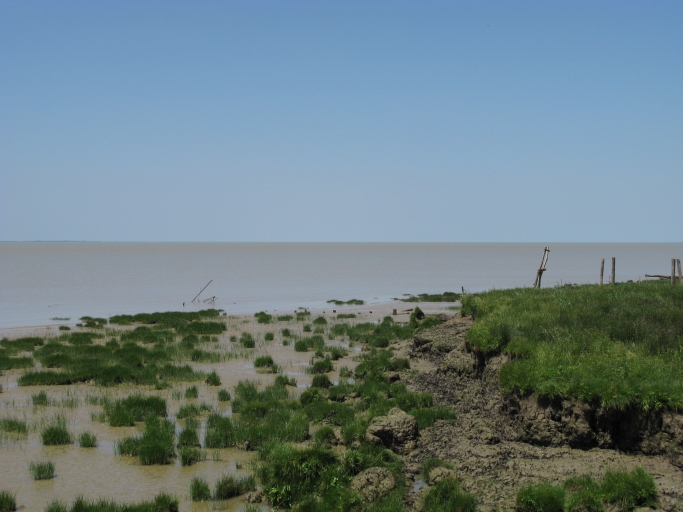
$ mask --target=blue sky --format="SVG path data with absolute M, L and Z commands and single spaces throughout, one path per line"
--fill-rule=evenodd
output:
M 678 242 L 682 241 L 683 137 L 683 2 L 521 1 L 406 2 L 298 1 L 189 2 L 19 1 L 0 0 L 0 240 L 223 241 L 466 241 Z

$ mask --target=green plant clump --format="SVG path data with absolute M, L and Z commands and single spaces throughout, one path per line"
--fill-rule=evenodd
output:
M 207 501 L 211 500 L 211 495 L 210 488 L 208 482 L 204 478 L 198 477 L 194 477 L 191 482 L 190 487 L 190 496 L 191 500 L 195 502 L 202 501 Z
M 266 342 L 275 340 L 274 339 L 274 333 L 270 332 L 266 332 L 264 336 L 264 339 Z
M 255 346 L 255 341 L 253 337 L 250 333 L 244 332 L 243 332 L 239 340 L 243 347 L 246 348 L 254 348 Z
M 102 499 L 95 501 L 88 500 L 82 496 L 78 496 L 70 508 L 56 500 L 50 503 L 44 512 L 178 512 L 178 499 L 165 493 L 160 493 L 154 499 L 148 502 L 143 502 L 132 504 L 119 504 L 113 501 Z
M 85 448 L 92 448 L 97 446 L 97 439 L 95 435 L 90 432 L 85 431 L 79 435 L 79 443 L 80 447 Z
M 198 397 L 198 388 L 195 386 L 189 386 L 185 391 L 185 398 L 188 399 L 197 399 Z
M 423 502 L 423 512 L 475 512 L 477 509 L 477 502 L 473 495 L 462 490 L 459 483 L 455 480 L 451 479 L 444 479 L 426 492 Z
M 14 418 L 4 417 L 6 418 L 0 418 L 0 431 L 6 432 L 10 432 L 20 434 L 27 434 L 27 425 L 25 421 Z
M 141 436 L 131 437 L 125 438 L 117 443 L 117 452 L 122 455 L 138 456 L 142 465 L 153 465 L 157 464 L 162 465 L 171 463 L 175 457 L 175 442 L 174 444 L 175 431 L 174 424 L 165 419 L 161 419 L 153 415 L 146 417 L 144 430 Z
M 549 397 L 574 397 L 586 402 L 596 401 L 609 408 L 621 409 L 632 406 L 648 409 L 683 407 L 683 320 L 683 287 L 654 282 L 620 283 L 608 286 L 589 285 L 534 289 L 497 290 L 476 295 L 466 295 L 463 301 L 463 314 L 474 315 L 476 320 L 466 338 L 472 349 L 485 353 L 507 352 L 513 358 L 500 369 L 500 386 L 505 391 L 514 391 L 522 394 L 530 392 Z
M 150 414 L 160 417 L 165 417 L 167 414 L 167 406 L 166 401 L 159 397 L 155 396 L 147 396 L 137 393 L 113 402 L 107 401 L 104 402 L 104 412 L 110 425 L 115 427 L 122 426 L 133 426 L 135 422 L 142 421 Z
M 59 415 L 53 418 L 50 422 L 41 432 L 41 440 L 44 445 L 64 445 L 73 443 L 73 439 L 67 428 L 66 417 Z
M 258 324 L 267 324 L 271 323 L 272 319 L 272 315 L 268 314 L 264 312 L 259 312 L 254 315 L 257 319 Z
M 225 500 L 242 495 L 248 492 L 255 490 L 256 486 L 256 481 L 252 475 L 240 478 L 230 475 L 225 475 L 218 480 L 215 485 L 213 497 L 214 500 Z
M 225 389 L 220 389 L 222 390 L 219 390 L 217 398 L 218 398 L 218 401 L 223 402 L 230 401 L 231 397 L 229 391 Z
M 261 356 L 255 359 L 254 362 L 254 366 L 258 368 L 271 366 L 275 363 L 271 356 L 267 355 L 265 356 Z
M 220 386 L 221 384 L 221 380 L 216 371 L 212 371 L 212 372 L 208 374 L 205 380 L 205 383 L 210 386 Z
M 31 462 L 29 465 L 29 469 L 35 481 L 36 480 L 45 480 L 54 478 L 55 471 L 55 467 L 52 461 L 42 461 L 40 462 Z
M 16 509 L 16 499 L 15 494 L 3 489 L 0 493 L 0 512 L 14 512 Z

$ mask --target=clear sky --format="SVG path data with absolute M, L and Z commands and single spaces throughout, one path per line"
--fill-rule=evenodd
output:
M 0 0 L 0 240 L 213 241 L 454 241 L 682 242 L 683 238 L 683 1 L 388 1 L 62 1 Z

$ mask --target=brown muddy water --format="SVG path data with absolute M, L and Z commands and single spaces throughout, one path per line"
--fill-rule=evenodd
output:
M 54 499 L 70 504 L 79 495 L 92 499 L 106 498 L 122 502 L 137 502 L 151 499 L 162 490 L 176 496 L 180 502 L 180 509 L 186 511 L 220 510 L 237 511 L 246 508 L 242 497 L 223 502 L 192 503 L 189 496 L 190 481 L 195 477 L 204 477 L 211 487 L 224 474 L 245 474 L 252 469 L 251 463 L 256 453 L 237 449 L 207 450 L 207 460 L 184 468 L 177 459 L 173 465 L 142 466 L 137 457 L 117 456 L 115 448 L 118 440 L 141 432 L 142 427 L 111 427 L 100 419 L 102 407 L 94 404 L 97 397 L 121 398 L 137 392 L 159 396 L 167 400 L 169 417 L 176 422 L 177 432 L 184 426 L 184 420 L 176 420 L 175 415 L 182 404 L 205 402 L 224 415 L 231 415 L 230 402 L 217 402 L 218 389 L 225 388 L 234 396 L 234 388 L 241 380 L 257 380 L 263 385 L 271 383 L 277 375 L 264 373 L 254 368 L 253 360 L 260 355 L 269 354 L 281 368 L 282 374 L 296 378 L 299 389 L 308 388 L 313 376 L 305 372 L 313 352 L 295 352 L 293 345 L 284 346 L 281 330 L 286 327 L 295 335 L 302 335 L 303 323 L 295 321 L 261 325 L 252 316 L 227 317 L 228 330 L 219 337 L 218 343 L 210 343 L 211 350 L 221 353 L 224 361 L 213 364 L 188 363 L 196 370 L 217 372 L 221 380 L 221 387 L 210 387 L 202 382 L 177 383 L 170 389 L 158 391 L 146 386 L 99 387 L 93 384 L 82 384 L 67 386 L 17 386 L 17 380 L 25 370 L 9 370 L 0 377 L 0 418 L 16 418 L 26 421 L 29 429 L 28 435 L 0 433 L 0 490 L 8 490 L 16 494 L 17 505 L 24 510 L 41 511 Z M 64 446 L 43 446 L 40 437 L 41 428 L 57 415 L 64 415 L 76 443 Z M 330 341 L 325 333 L 326 344 L 347 347 L 350 355 L 335 362 L 335 371 L 327 375 L 334 382 L 339 380 L 338 369 L 343 366 L 353 369 L 358 364 L 354 359 L 360 349 L 341 339 Z M 30 462 L 51 461 L 55 464 L 55 478 L 35 482 L 29 470 Z M 369 311 L 368 307 L 355 309 L 360 313 L 356 320 L 343 320 L 350 323 L 379 320 L 392 309 L 390 305 Z M 239 336 L 244 331 L 252 333 L 257 341 L 256 348 L 249 350 L 229 341 L 230 336 Z M 96 448 L 80 448 L 77 436 L 85 430 L 95 434 L 98 443 Z M 47 393 L 49 406 L 34 406 L 31 396 L 42 391 Z M 16 337 L 31 333 L 46 336 L 45 328 L 36 331 L 0 332 L 0 337 Z M 185 389 L 195 384 L 200 392 L 197 399 L 185 399 Z M 328 329 L 335 323 L 334 316 L 327 310 Z M 274 341 L 264 342 L 265 332 L 275 333 Z M 200 432 L 203 441 L 206 412 L 202 417 Z M 394 317 L 399 321 L 408 319 L 408 313 Z M 431 309 L 446 309 L 434 304 Z M 414 306 L 402 303 L 405 309 Z

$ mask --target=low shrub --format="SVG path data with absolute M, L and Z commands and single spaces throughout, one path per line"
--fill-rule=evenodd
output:
M 273 341 L 274 339 L 274 333 L 270 332 L 266 332 L 264 336 L 264 340 L 268 342 L 269 341 Z
M 326 374 L 319 374 L 314 376 L 312 382 L 311 386 L 315 388 L 322 388 L 326 389 L 332 386 L 332 383 L 329 378 Z

